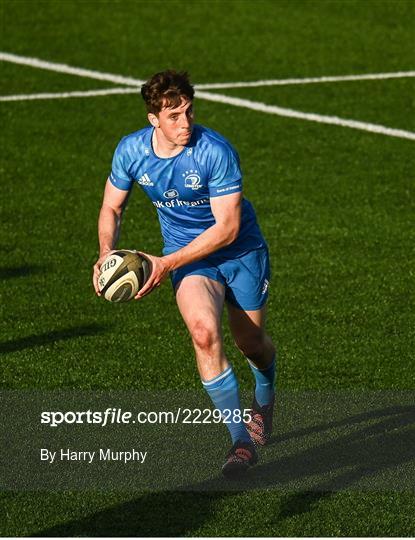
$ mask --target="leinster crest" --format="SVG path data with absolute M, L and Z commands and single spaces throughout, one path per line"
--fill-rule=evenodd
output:
M 187 188 L 191 188 L 192 190 L 196 190 L 200 188 L 201 186 L 201 179 L 199 175 L 197 170 L 191 170 L 181 174 L 183 175 L 185 184 L 183 185 Z

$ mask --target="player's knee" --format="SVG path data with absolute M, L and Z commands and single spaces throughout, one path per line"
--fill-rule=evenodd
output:
M 221 339 L 220 334 L 218 330 L 214 325 L 210 325 L 204 321 L 196 321 L 193 325 L 191 329 L 191 334 L 194 345 L 201 350 L 208 351 L 217 346 Z

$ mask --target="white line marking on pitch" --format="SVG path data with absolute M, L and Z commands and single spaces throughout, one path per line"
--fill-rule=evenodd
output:
M 37 58 L 27 57 L 17 55 L 8 53 L 0 52 L 0 60 L 32 67 L 42 69 L 63 73 L 100 80 L 109 81 L 118 84 L 122 84 L 134 86 L 141 85 L 144 81 L 132 78 L 81 68 L 77 68 L 64 64 L 44 61 Z
M 218 94 L 200 91 L 196 91 L 196 95 L 200 98 L 210 101 L 223 103 L 245 108 L 270 114 L 328 124 L 352 128 L 385 135 L 415 140 L 415 133 L 403 130 L 389 128 L 385 126 L 341 118 L 334 116 L 327 116 L 311 113 L 307 113 L 265 104 L 244 99 Z M 0 60 L 26 65 L 33 67 L 81 76 L 101 80 L 106 80 L 120 84 L 135 86 L 140 85 L 144 82 L 142 80 L 80 68 L 76 68 L 63 64 L 48 62 L 36 58 L 24 57 L 8 53 L 0 52 Z M 406 72 L 407 76 L 412 76 L 412 72 Z M 403 72 L 397 72 L 402 75 Z M 376 76 L 373 73 L 371 77 Z
M 34 100 L 51 99 L 74 98 L 86 97 L 101 96 L 120 94 L 132 94 L 141 92 L 139 88 L 130 88 L 125 87 L 121 88 L 112 88 L 99 90 L 79 91 L 56 93 L 23 94 L 18 95 L 0 96 L 0 101 L 13 101 Z
M 415 133 L 403 130 L 390 128 L 380 125 L 340 118 L 336 116 L 328 116 L 311 113 L 306 113 L 276 106 L 266 104 L 245 99 L 237 98 L 224 95 L 197 91 L 196 96 L 207 100 L 231 105 L 280 116 L 305 120 L 321 123 L 342 126 L 390 136 L 408 139 L 415 140 Z
M 291 85 L 349 81 L 374 80 L 415 77 L 415 71 L 398 72 L 336 76 L 327 76 L 307 78 L 276 79 L 245 82 L 196 84 L 195 88 L 200 90 L 234 88 L 254 87 L 280 85 Z M 119 84 L 124 84 L 134 86 L 143 84 L 143 80 L 81 68 L 73 67 L 65 64 L 46 61 L 36 58 L 22 56 L 4 52 L 0 52 L 0 60 L 42 69 L 101 80 L 105 80 Z
M 205 84 L 194 85 L 197 89 L 204 90 L 223 89 L 244 88 L 270 86 L 287 85 L 295 85 L 321 83 L 336 82 L 358 81 L 365 80 L 378 80 L 415 77 L 415 71 L 409 71 L 405 72 L 399 72 L 368 74 L 354 75 L 334 76 L 328 76 L 308 78 L 275 79 L 246 82 L 237 82 Z

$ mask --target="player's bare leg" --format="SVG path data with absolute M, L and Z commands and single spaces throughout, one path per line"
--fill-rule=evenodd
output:
M 197 364 L 203 385 L 210 397 L 216 409 L 220 410 L 227 419 L 227 427 L 231 435 L 233 444 L 222 470 L 224 475 L 230 478 L 237 478 L 258 460 L 248 432 L 242 418 L 238 384 L 232 367 L 228 362 L 223 350 L 223 344 L 221 328 L 221 319 L 223 311 L 225 292 L 224 286 L 218 282 L 201 275 L 191 275 L 183 278 L 176 289 L 176 299 L 179 309 L 191 335 L 196 355 Z
M 228 366 L 228 362 L 223 350 L 223 345 L 221 327 L 221 319 L 223 310 L 225 293 L 224 286 L 220 283 L 203 276 L 191 275 L 185 277 L 179 284 L 176 290 L 176 300 L 181 314 L 190 333 L 195 351 L 198 369 L 202 380 L 210 380 L 222 373 Z
M 271 435 L 274 403 L 275 359 L 275 348 L 270 338 L 265 331 L 265 323 L 266 307 L 255 311 L 244 311 L 228 304 L 229 323 L 233 337 L 237 346 L 249 361 L 256 383 L 252 407 L 252 420 L 246 425 L 254 443 L 261 446 L 267 443 Z
M 246 311 L 239 309 L 229 303 L 227 304 L 229 321 L 229 325 L 236 345 L 239 349 L 254 365 L 260 369 L 266 368 L 273 361 L 276 350 L 271 339 L 265 332 L 266 306 L 258 310 L 252 311 Z

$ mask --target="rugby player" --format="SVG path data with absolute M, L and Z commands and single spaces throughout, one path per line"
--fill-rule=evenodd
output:
M 123 138 L 115 149 L 111 173 L 107 181 L 98 223 L 100 255 L 94 267 L 93 280 L 97 295 L 100 264 L 116 247 L 123 210 L 133 185 L 138 184 L 156 208 L 164 241 L 163 257 L 146 254 L 152 263 L 152 274 L 135 299 L 140 299 L 162 283 L 170 275 L 178 307 L 191 336 L 202 383 L 214 405 L 227 419 L 232 445 L 221 471 L 226 477 L 237 478 L 257 462 L 256 446 L 266 444 L 271 434 L 274 402 L 275 348 L 265 329 L 265 311 L 270 275 L 268 248 L 257 222 L 253 206 L 242 195 L 242 175 L 237 152 L 223 136 L 208 128 L 194 123 L 193 101 L 194 91 L 187 74 L 168 70 L 155 75 L 142 86 L 141 93 L 146 105 L 150 125 Z M 236 345 L 247 359 L 255 379 L 255 387 L 250 421 L 245 422 L 237 412 L 241 411 L 238 383 L 232 367 L 224 353 L 221 326 L 222 312 L 226 304 L 230 328 Z

